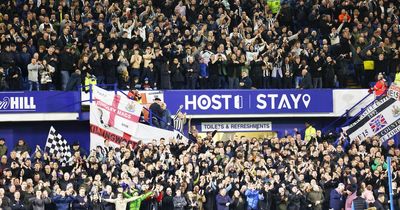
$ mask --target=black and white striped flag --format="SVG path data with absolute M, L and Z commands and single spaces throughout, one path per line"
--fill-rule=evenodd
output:
M 388 95 L 376 100 L 365 108 L 362 113 L 357 120 L 348 126 L 342 128 L 349 138 L 351 142 L 357 139 L 363 142 L 366 138 L 374 136 L 379 137 L 382 142 L 389 139 L 395 135 L 400 132 L 400 88 L 394 85 L 389 88 Z
M 178 110 L 177 110 L 175 115 L 173 119 L 174 127 L 174 129 L 180 132 L 181 133 L 183 133 L 184 126 L 186 122 L 186 118 L 181 116 L 184 115 L 181 112 L 183 108 L 183 105 L 181 105 Z
M 68 163 L 70 160 L 72 156 L 70 145 L 68 143 L 62 136 L 61 134 L 57 132 L 53 126 L 51 126 L 47 139 L 45 147 L 45 151 L 51 156 L 55 155 L 55 156 L 61 158 L 59 159 L 60 163 Z

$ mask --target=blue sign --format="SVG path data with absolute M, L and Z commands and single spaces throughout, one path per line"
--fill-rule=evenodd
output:
M 187 112 L 187 114 L 196 115 L 229 114 L 268 114 L 291 113 L 324 113 L 333 112 L 333 95 L 331 89 L 314 89 L 312 90 L 198 90 L 194 90 L 190 91 L 186 90 L 176 90 L 164 91 L 164 99 L 170 110 L 178 110 L 179 106 L 183 105 L 183 112 Z
M 0 114 L 9 113 L 39 113 L 62 112 L 80 112 L 80 92 L 76 91 L 67 92 L 63 91 L 36 91 L 34 92 L 0 92 Z

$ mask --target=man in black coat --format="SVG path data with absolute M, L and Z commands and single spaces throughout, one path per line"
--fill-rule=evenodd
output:
M 68 91 L 78 90 L 79 88 L 80 83 L 81 85 L 81 74 L 80 70 L 76 70 L 71 76 L 69 79 L 65 90 Z
M 252 81 L 248 75 L 247 71 L 243 71 L 242 74 L 242 76 L 239 83 L 240 89 L 251 89 L 252 85 Z
M 195 89 L 196 87 L 198 77 L 199 69 L 199 65 L 196 61 L 195 63 L 194 57 L 190 56 L 188 59 L 188 63 L 185 65 L 186 79 L 186 88 L 189 89 Z
M 103 65 L 105 74 L 105 78 L 106 84 L 112 84 L 116 83 L 117 79 L 117 69 L 118 61 L 115 60 L 112 53 L 108 53 L 106 57 L 103 61 Z
M 313 87 L 312 84 L 312 79 L 310 74 L 305 68 L 303 71 L 302 69 L 302 74 L 303 78 L 301 82 L 300 87 L 302 89 L 311 89 Z
M 158 98 L 157 97 L 151 105 L 150 104 L 149 110 L 151 111 L 152 115 L 152 119 L 153 126 L 158 127 L 160 127 L 160 123 L 159 120 L 162 116 L 163 111 L 160 104 L 161 104 L 161 100 Z
M 166 190 L 166 194 L 163 198 L 162 201 L 161 210 L 174 210 L 173 199 L 172 193 L 172 189 L 171 188 L 167 188 Z
M 17 66 L 16 66 L 14 62 L 12 60 L 11 65 L 6 71 L 6 80 L 8 84 L 9 88 L 9 90 L 21 90 L 22 88 L 22 73 L 21 69 Z
M 164 56 L 162 50 L 158 48 L 156 48 L 156 57 L 154 61 L 155 69 L 156 67 L 156 72 L 160 74 L 159 78 L 159 89 L 171 89 L 171 72 L 168 65 L 166 56 Z
M 62 90 L 66 90 L 67 84 L 69 80 L 70 76 L 73 72 L 75 64 L 75 61 L 74 56 L 70 48 L 71 47 L 66 47 L 64 51 L 60 54 L 59 59 L 59 67 L 61 74 L 61 76 Z

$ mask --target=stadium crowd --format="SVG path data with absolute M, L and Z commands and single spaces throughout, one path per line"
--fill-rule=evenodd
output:
M 322 88 L 347 87 L 347 82 L 350 77 L 361 86 L 368 87 L 378 73 L 382 72 L 388 82 L 400 81 L 399 66 L 399 3 L 395 0 L 283 0 L 279 6 L 279 1 L 249 0 L 137 0 L 131 1 L 103 0 L 91 1 L 68 0 L 17 0 L 0 2 L 0 90 L 52 90 L 56 89 L 73 90 L 80 84 L 117 84 L 120 89 L 144 89 L 271 88 Z
M 119 147 L 113 148 L 108 141 L 87 153 L 78 143 L 72 145 L 72 158 L 67 162 L 62 161 L 60 155 L 44 153 L 38 145 L 33 151 L 22 139 L 10 151 L 5 145 L 5 139 L 0 139 L 0 208 L 6 210 L 27 209 L 42 210 L 55 209 L 62 210 L 66 209 L 131 210 L 323 210 L 333 209 L 338 210 L 363 209 L 385 210 L 389 209 L 388 181 L 387 174 L 388 166 L 386 156 L 399 157 L 400 151 L 392 139 L 381 145 L 380 140 L 374 136 L 362 142 L 356 141 L 350 143 L 340 136 L 337 141 L 334 135 L 321 136 L 321 132 L 309 127 L 314 132 L 306 132 L 305 136 L 297 132 L 282 138 L 248 138 L 236 135 L 226 141 L 214 141 L 210 131 L 205 138 L 200 137 L 196 128 L 192 126 L 191 133 L 192 140 L 190 144 L 164 139 L 146 145 L 139 142 L 134 149 L 122 142 Z M 392 164 L 394 209 L 400 209 L 400 189 L 397 185 L 400 178 L 399 159 L 393 158 Z

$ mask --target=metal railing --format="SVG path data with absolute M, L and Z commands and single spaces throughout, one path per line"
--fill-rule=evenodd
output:
M 326 126 L 322 129 L 322 132 L 325 133 L 333 126 L 335 126 L 335 131 L 337 131 L 335 124 L 337 124 L 337 123 L 345 118 L 347 119 L 346 122 L 350 121 L 350 122 L 358 116 L 364 111 L 364 108 L 363 108 L 354 116 L 349 119 L 350 115 L 350 112 L 367 99 L 372 93 L 370 93 L 364 97 L 349 109 L 346 110 L 342 115 L 332 122 Z M 344 125 L 342 124 L 340 127 L 341 127 Z M 366 105 L 369 106 L 370 104 Z M 376 100 L 375 98 L 374 102 Z

